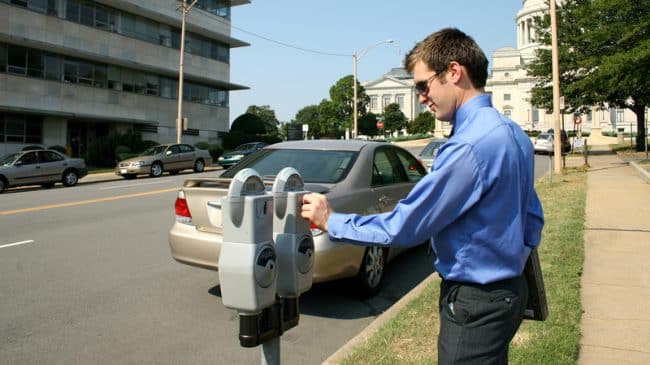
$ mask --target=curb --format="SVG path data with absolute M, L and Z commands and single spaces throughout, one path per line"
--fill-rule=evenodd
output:
M 347 358 L 354 350 L 365 342 L 390 320 L 394 317 L 409 303 L 418 296 L 426 288 L 428 284 L 439 278 L 437 272 L 433 272 L 386 311 L 384 312 L 372 322 L 362 331 L 346 343 L 322 363 L 324 365 L 335 365 L 339 364 Z
M 650 172 L 642 167 L 637 163 L 633 161 L 629 161 L 629 165 L 633 167 L 636 172 L 638 173 L 642 180 L 643 180 L 647 183 L 650 184 Z

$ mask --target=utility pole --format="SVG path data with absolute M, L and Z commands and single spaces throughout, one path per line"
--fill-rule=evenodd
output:
M 560 126 L 560 88 L 559 71 L 558 48 L 557 30 L 556 11 L 556 5 L 555 0 L 551 0 L 550 3 L 551 30 L 552 52 L 552 68 L 553 90 L 553 106 L 554 128 L 553 148 L 554 158 L 554 172 L 558 174 L 562 173 L 560 159 L 562 151 L 561 141 L 560 137 L 561 133 Z
M 187 14 L 196 3 L 199 0 L 195 0 L 189 5 L 187 4 L 187 0 L 183 0 L 178 9 L 181 10 L 181 29 L 180 48 L 179 71 L 178 94 L 178 102 L 176 124 L 176 143 L 181 144 L 181 139 L 183 127 L 182 109 L 183 93 L 183 75 L 184 59 L 186 16 Z

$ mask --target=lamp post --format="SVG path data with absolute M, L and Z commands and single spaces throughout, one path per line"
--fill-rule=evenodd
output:
M 359 52 L 355 49 L 353 55 L 353 138 L 356 138 L 358 134 L 358 126 L 357 124 L 358 120 L 357 103 L 358 105 L 357 88 L 357 64 L 361 57 L 366 53 L 372 48 L 378 45 L 387 43 L 391 43 L 395 42 L 391 39 L 387 39 L 376 43 L 369 46 Z
M 182 111 L 183 89 L 183 77 L 184 55 L 185 36 L 186 18 L 187 14 L 196 3 L 199 0 L 195 0 L 189 5 L 187 4 L 187 0 L 183 0 L 178 9 L 181 9 L 181 18 L 182 22 L 181 27 L 180 50 L 179 69 L 178 98 L 178 102 L 176 124 L 176 143 L 180 144 L 183 126 L 182 125 Z

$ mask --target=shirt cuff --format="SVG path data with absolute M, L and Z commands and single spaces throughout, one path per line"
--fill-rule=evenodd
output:
M 339 239 L 343 238 L 345 224 L 350 220 L 350 214 L 333 213 L 329 215 L 328 224 L 328 233 L 331 238 Z

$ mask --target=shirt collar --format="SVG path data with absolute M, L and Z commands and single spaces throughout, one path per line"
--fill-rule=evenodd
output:
M 460 126 L 478 109 L 482 107 L 492 107 L 491 99 L 489 94 L 481 94 L 472 98 L 466 102 L 456 111 L 454 120 L 453 124 L 453 129 L 457 131 Z

